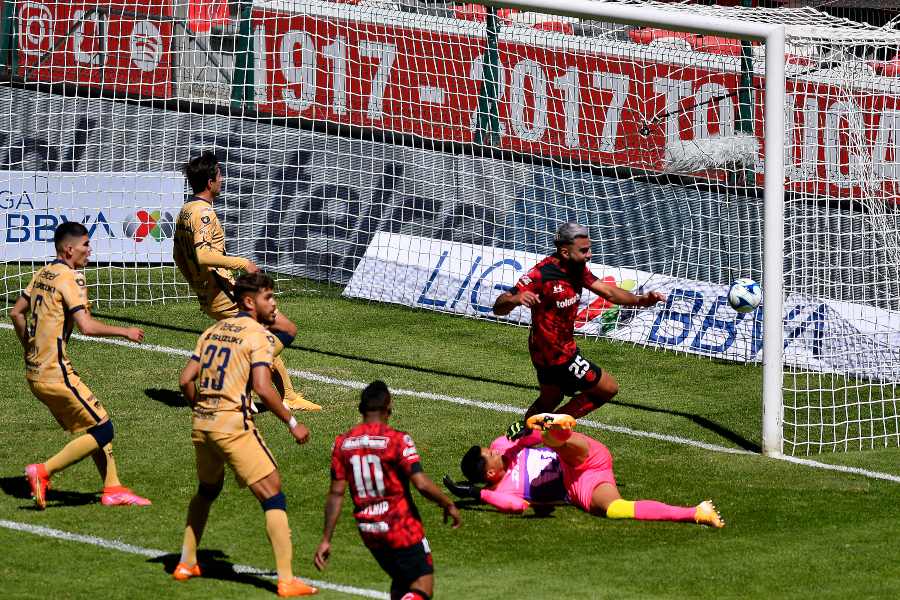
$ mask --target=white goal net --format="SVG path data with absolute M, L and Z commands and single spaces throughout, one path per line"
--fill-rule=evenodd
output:
M 724 360 L 761 362 L 764 305 L 748 315 L 734 312 L 724 298 L 731 280 L 742 277 L 764 280 L 765 45 L 726 34 L 680 32 L 649 24 L 624 25 L 592 18 L 429 0 L 296 1 L 292 0 L 8 0 L 1 2 L 0 203 L 3 224 L 0 293 L 12 303 L 36 267 L 52 257 L 52 229 L 63 220 L 81 220 L 90 228 L 95 262 L 88 273 L 97 301 L 119 303 L 166 301 L 191 297 L 171 260 L 171 226 L 186 192 L 179 168 L 191 156 L 210 149 L 221 159 L 226 183 L 216 209 L 225 226 L 229 253 L 247 256 L 272 272 L 340 284 L 347 296 L 492 319 L 492 300 L 552 248 L 552 233 L 561 222 L 579 221 L 592 231 L 594 274 L 629 290 L 659 289 L 669 298 L 653 310 L 620 310 L 587 293 L 581 298 L 578 332 Z M 896 187 L 900 174 L 900 32 L 832 16 L 811 8 L 773 9 L 620 2 L 691 17 L 700 32 L 710 20 L 785 26 L 783 328 L 783 451 L 792 454 L 900 445 L 897 387 L 900 376 L 900 245 Z M 527 324 L 528 313 L 517 309 L 506 320 Z

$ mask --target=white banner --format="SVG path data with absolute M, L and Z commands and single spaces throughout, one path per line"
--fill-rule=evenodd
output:
M 543 255 L 381 232 L 374 237 L 344 291 L 344 296 L 364 298 L 473 316 L 481 315 L 530 324 L 530 310 L 519 307 L 506 317 L 496 317 L 490 310 L 497 296 L 515 284 Z M 581 298 L 575 328 L 577 332 L 740 362 L 761 362 L 763 306 L 748 314 L 739 314 L 726 303 L 727 286 L 652 274 L 641 271 L 590 264 L 590 268 L 598 278 L 634 292 L 656 290 L 666 293 L 667 301 L 647 310 L 613 306 L 586 289 Z M 900 380 L 900 313 L 844 302 L 809 299 L 793 294 L 785 302 L 784 331 L 786 364 L 803 369 L 850 374 L 890 381 Z
M 172 263 L 174 222 L 185 196 L 184 177 L 176 172 L 67 173 L 42 171 L 0 171 L 0 255 L 3 261 L 46 260 L 54 258 L 53 236 L 55 228 L 64 221 L 82 222 L 90 232 L 93 262 Z

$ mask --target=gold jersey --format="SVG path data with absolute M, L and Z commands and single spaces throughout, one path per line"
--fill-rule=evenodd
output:
M 174 239 L 174 259 L 180 271 L 196 294 L 201 302 L 210 302 L 221 290 L 230 294 L 233 283 L 231 269 L 244 269 L 248 262 L 242 258 L 226 256 L 224 231 L 211 204 L 203 199 L 193 198 L 184 204 L 177 218 Z
M 251 375 L 253 367 L 260 365 L 271 367 L 274 357 L 276 338 L 263 326 L 244 312 L 237 316 L 219 321 L 204 332 L 198 341 L 191 359 L 200 362 L 200 372 L 197 380 L 199 395 L 193 409 L 193 426 L 194 430 L 235 433 L 254 428 L 250 407 Z
M 75 373 L 67 354 L 67 342 L 73 328 L 73 315 L 80 310 L 91 310 L 83 275 L 69 267 L 59 259 L 37 271 L 23 293 L 30 303 L 30 317 L 26 327 L 27 338 L 27 348 L 25 356 L 26 378 L 30 381 L 47 383 L 68 381 Z

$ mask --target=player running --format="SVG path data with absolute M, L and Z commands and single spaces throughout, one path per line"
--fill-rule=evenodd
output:
M 392 411 L 391 396 L 384 382 L 374 381 L 362 391 L 359 408 L 363 421 L 335 439 L 332 456 L 332 480 L 326 503 L 323 536 L 314 556 L 314 563 L 320 571 L 326 567 L 331 551 L 331 541 L 340 512 L 348 479 L 354 506 L 354 514 L 362 540 L 381 567 L 392 579 L 391 600 L 429 600 L 433 593 L 433 561 L 420 517 L 409 491 L 410 480 L 422 495 L 443 508 L 445 524 L 450 517 L 454 529 L 461 525 L 459 512 L 455 505 L 430 479 L 423 471 L 414 442 L 408 434 L 391 428 L 387 423 Z
M 674 506 L 651 500 L 630 501 L 622 499 L 617 487 L 613 470 L 613 458 L 605 445 L 573 430 L 575 419 L 566 414 L 537 414 L 527 419 L 529 434 L 513 442 L 502 436 L 494 440 L 489 448 L 472 446 L 462 459 L 461 470 L 471 483 L 488 483 L 483 489 L 471 484 L 458 484 L 445 477 L 443 482 L 456 495 L 486 502 L 503 512 L 523 513 L 529 506 L 568 502 L 587 512 L 616 519 L 693 522 L 719 528 L 725 524 L 712 502 L 707 500 L 690 507 Z
M 666 299 L 663 294 L 655 291 L 637 295 L 599 280 L 593 274 L 587 264 L 591 257 L 591 242 L 587 228 L 576 223 L 563 223 L 555 233 L 556 252 L 540 261 L 509 290 L 498 297 L 493 307 L 494 315 L 504 316 L 520 305 L 531 309 L 529 349 L 540 387 L 539 398 L 526 410 L 525 419 L 536 414 L 554 411 L 566 395 L 574 397 L 557 411 L 580 418 L 614 397 L 620 388 L 613 376 L 582 356 L 574 340 L 574 326 L 582 290 L 586 287 L 604 299 L 619 305 L 648 307 Z M 510 426 L 508 435 L 512 437 L 526 433 L 524 418 Z
M 222 176 L 217 158 L 210 152 L 205 152 L 184 165 L 184 173 L 194 193 L 183 206 L 177 218 L 174 239 L 174 259 L 180 271 L 193 289 L 204 312 L 215 320 L 233 317 L 239 312 L 233 293 L 234 281 L 231 270 L 241 270 L 251 274 L 259 270 L 256 264 L 248 259 L 226 255 L 224 231 L 212 205 L 221 192 Z M 276 357 L 273 363 L 274 381 L 288 408 L 294 410 L 320 410 L 321 406 L 303 398 L 302 394 L 294 390 L 291 380 L 280 354 L 286 344 L 285 339 L 293 339 L 297 332 L 296 325 L 279 313 L 270 328 L 276 338 Z
M 291 535 L 286 510 L 286 501 L 276 463 L 255 425 L 249 406 L 249 392 L 251 387 L 270 411 L 287 424 L 291 434 L 300 445 L 308 441 L 309 430 L 291 415 L 277 396 L 271 382 L 271 366 L 275 352 L 276 340 L 266 327 L 275 322 L 276 310 L 272 279 L 260 271 L 238 277 L 234 287 L 234 297 L 241 310 L 236 316 L 220 320 L 201 335 L 194 352 L 180 376 L 179 386 L 193 408 L 192 440 L 196 456 L 198 490 L 189 505 L 180 562 L 173 573 L 175 579 L 181 581 L 202 575 L 196 553 L 212 504 L 223 488 L 225 463 L 230 465 L 240 486 L 248 486 L 259 501 L 265 514 L 266 530 L 275 556 L 279 596 L 300 596 L 316 594 L 317 590 L 293 576 Z
M 39 270 L 17 300 L 10 314 L 17 335 L 25 351 L 26 380 L 34 396 L 46 405 L 61 426 L 71 434 L 80 434 L 44 463 L 26 465 L 25 473 L 35 504 L 39 510 L 45 509 L 51 476 L 89 456 L 93 458 L 104 484 L 101 500 L 102 505 L 151 505 L 150 501 L 135 494 L 121 484 L 112 451 L 113 425 L 104 407 L 74 371 L 67 354 L 67 343 L 75 323 L 84 335 L 124 337 L 134 342 L 141 342 L 145 334 L 141 329 L 106 325 L 92 317 L 84 277 L 79 271 L 88 264 L 91 251 L 88 230 L 78 222 L 66 222 L 57 227 L 53 236 L 57 259 Z M 30 312 L 31 322 L 26 321 Z

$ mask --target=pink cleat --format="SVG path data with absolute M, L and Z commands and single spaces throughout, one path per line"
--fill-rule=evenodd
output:
M 128 488 L 121 486 L 104 488 L 101 500 L 102 505 L 107 506 L 123 506 L 128 505 L 147 506 L 152 504 L 150 500 L 139 496 L 134 493 Z
M 46 509 L 46 493 L 50 486 L 50 479 L 43 464 L 28 464 L 25 469 L 25 475 L 30 487 L 32 496 L 36 506 L 40 510 Z

